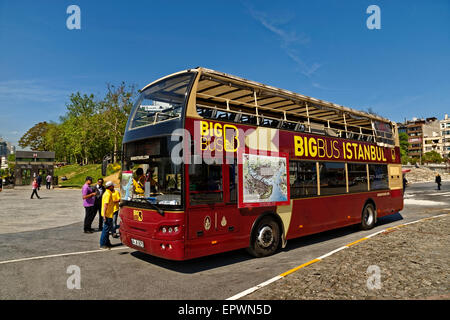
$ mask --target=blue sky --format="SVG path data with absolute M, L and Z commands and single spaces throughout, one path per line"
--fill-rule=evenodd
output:
M 406 118 L 435 116 L 442 119 L 445 113 L 450 113 L 450 0 L 418 1 L 349 1 L 96 1 L 60 0 L 24 1 L 0 0 L 0 136 L 15 144 L 28 129 L 40 121 L 58 120 L 64 113 L 69 94 L 77 91 L 103 96 L 107 83 L 117 84 L 123 81 L 141 87 L 164 75 L 191 67 L 202 66 L 361 110 L 371 108 L 380 115 L 398 122 Z M 81 10 L 81 30 L 70 30 L 66 28 L 67 6 L 77 4 Z M 369 30 L 366 25 L 367 6 L 377 4 L 381 10 L 381 30 Z

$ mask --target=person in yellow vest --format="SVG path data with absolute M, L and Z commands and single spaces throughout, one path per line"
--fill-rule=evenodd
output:
M 113 238 L 118 238 L 119 236 L 117 230 L 119 229 L 120 225 L 117 224 L 117 222 L 119 211 L 120 194 L 118 190 L 113 189 L 112 195 L 114 204 L 113 223 L 113 227 L 112 234 Z
M 135 177 L 133 177 L 133 179 L 134 193 L 138 195 L 144 195 L 145 178 L 143 169 L 142 168 L 138 168 L 135 173 Z
M 106 189 L 102 197 L 102 201 L 101 214 L 104 219 L 104 224 L 102 232 L 100 239 L 100 249 L 110 249 L 112 245 L 109 238 L 109 233 L 112 232 L 113 228 L 114 203 L 113 193 L 114 189 L 114 184 L 109 180 L 105 185 Z

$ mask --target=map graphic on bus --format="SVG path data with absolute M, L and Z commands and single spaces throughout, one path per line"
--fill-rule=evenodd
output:
M 242 206 L 260 206 L 277 205 L 289 202 L 288 178 L 287 167 L 287 157 L 247 154 L 243 154 L 242 171 Z

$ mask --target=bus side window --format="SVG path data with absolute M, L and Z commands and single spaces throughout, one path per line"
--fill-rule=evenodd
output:
M 338 162 L 319 162 L 320 178 L 320 195 L 333 195 L 346 193 L 346 183 L 345 164 Z
M 371 190 L 376 190 L 389 189 L 388 174 L 387 169 L 387 165 L 381 164 L 369 164 L 370 189 Z
M 230 191 L 230 202 L 232 203 L 236 203 L 237 201 L 237 194 L 238 176 L 236 160 L 234 160 L 234 164 L 230 164 L 229 167 L 229 171 Z
M 290 184 L 291 198 L 299 198 L 313 196 L 317 195 L 317 183 L 316 164 L 315 162 L 301 161 L 290 161 L 289 165 L 290 175 Z
M 348 169 L 348 181 L 349 191 L 350 193 L 355 192 L 363 192 L 368 191 L 367 174 L 366 164 L 348 163 L 347 167 Z
M 190 201 L 191 205 L 205 204 L 223 202 L 223 190 L 222 167 L 221 165 L 208 165 L 203 163 L 201 164 L 191 164 L 189 168 L 189 179 Z

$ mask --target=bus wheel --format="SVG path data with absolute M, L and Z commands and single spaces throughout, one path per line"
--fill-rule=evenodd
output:
M 256 257 L 263 257 L 271 255 L 275 253 L 279 246 L 280 242 L 280 227 L 273 219 L 269 217 L 265 217 L 258 223 L 252 232 L 250 246 L 247 251 L 252 255 Z
M 364 207 L 362 214 L 362 218 L 360 227 L 364 230 L 372 229 L 375 225 L 376 217 L 376 212 L 374 207 L 372 203 L 367 203 Z

